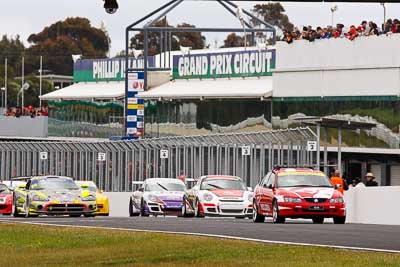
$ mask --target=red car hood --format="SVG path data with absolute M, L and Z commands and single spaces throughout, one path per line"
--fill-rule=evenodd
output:
M 243 190 L 236 190 L 218 189 L 212 189 L 208 191 L 214 194 L 219 197 L 242 197 L 244 192 Z
M 336 191 L 332 188 L 320 187 L 292 187 L 288 188 L 280 188 L 278 192 L 282 195 L 291 197 L 308 198 L 327 198 L 329 199 L 333 197 Z

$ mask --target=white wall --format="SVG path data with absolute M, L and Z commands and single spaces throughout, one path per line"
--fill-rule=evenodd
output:
M 8 116 L 0 116 L 0 136 L 25 137 L 47 137 L 48 133 L 48 117 L 44 116 L 40 116 L 33 118 L 29 116 L 19 117 L 19 118 Z
M 281 42 L 277 43 L 276 69 L 273 75 L 274 89 L 273 96 L 277 97 L 336 96 L 367 96 L 400 95 L 400 54 L 397 50 L 400 46 L 400 33 L 391 36 L 367 37 L 361 38 L 351 41 L 344 39 L 317 40 L 313 42 L 298 40 L 291 44 Z
M 345 197 L 347 208 L 347 222 L 350 223 L 377 224 L 400 225 L 400 210 L 399 206 L 400 200 L 400 186 L 393 186 L 389 187 L 379 187 L 357 188 L 350 188 L 350 190 L 345 192 Z M 128 210 L 130 193 L 125 192 L 121 193 L 113 192 L 104 193 L 109 196 L 110 204 L 110 216 L 117 217 L 125 217 L 129 216 Z

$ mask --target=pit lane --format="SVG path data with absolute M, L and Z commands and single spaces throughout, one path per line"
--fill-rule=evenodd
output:
M 260 224 L 256 224 L 247 219 L 221 218 L 186 218 L 164 217 L 137 217 L 133 218 L 119 217 L 74 218 L 64 217 L 15 218 L 11 217 L 0 216 L 0 222 L 11 223 L 9 222 L 62 226 L 85 227 L 99 227 L 109 229 L 119 229 L 124 230 L 147 231 L 200 235 L 224 238 L 242 239 L 257 242 L 323 246 L 347 249 L 366 250 L 383 251 L 400 253 L 400 226 L 354 224 L 336 225 L 329 223 L 319 225 L 304 221 L 298 221 L 294 220 L 284 224 L 273 224 L 270 222 Z

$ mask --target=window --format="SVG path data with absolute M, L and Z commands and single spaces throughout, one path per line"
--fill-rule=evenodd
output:
M 275 180 L 275 175 L 276 174 L 272 173 L 269 178 L 266 185 L 267 187 L 268 188 L 272 186 L 274 186 Z

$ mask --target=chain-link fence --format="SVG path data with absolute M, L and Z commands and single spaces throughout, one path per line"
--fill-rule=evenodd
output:
M 94 180 L 101 189 L 108 191 L 132 191 L 132 181 L 140 181 L 152 177 L 177 177 L 182 174 L 186 177 L 198 177 L 202 175 L 215 174 L 236 175 L 242 177 L 248 186 L 252 186 L 275 165 L 316 166 L 316 152 L 307 150 L 308 141 L 317 141 L 316 135 L 308 128 L 298 128 L 285 130 L 261 132 L 161 138 L 135 141 L 73 142 L 0 142 L 0 175 L 3 180 L 18 176 L 43 175 L 60 175 L 69 176 L 79 180 Z

